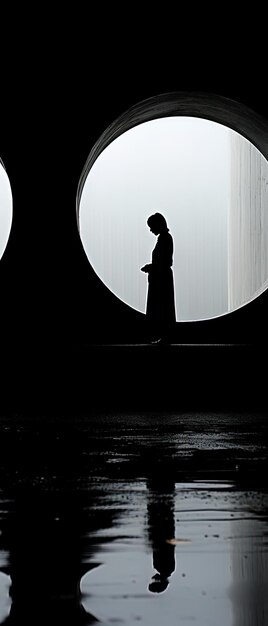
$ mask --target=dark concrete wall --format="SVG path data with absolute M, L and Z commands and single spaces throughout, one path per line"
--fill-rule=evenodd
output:
M 9 242 L 0 263 L 1 308 L 1 375 L 2 393 L 7 405 L 20 407 L 20 397 L 39 399 L 41 407 L 45 397 L 52 398 L 52 389 L 60 389 L 59 398 L 65 387 L 65 380 L 73 381 L 79 399 L 79 380 L 77 369 L 83 347 L 96 343 L 135 342 L 147 339 L 144 316 L 134 312 L 116 299 L 99 281 L 90 267 L 81 244 L 77 227 L 76 204 L 79 181 L 90 151 L 105 131 L 133 105 L 161 94 L 182 92 L 202 95 L 206 100 L 210 93 L 227 100 L 237 116 L 240 102 L 245 109 L 245 125 L 250 130 L 258 117 L 258 138 L 262 142 L 268 118 L 268 94 L 263 80 L 259 80 L 258 65 L 254 65 L 254 72 L 248 72 L 249 63 L 255 62 L 251 49 L 247 67 L 245 60 L 245 45 L 241 67 L 241 49 L 228 43 L 228 52 L 219 40 L 214 43 L 213 58 L 217 58 L 217 72 L 213 61 L 211 44 L 205 49 L 203 32 L 198 54 L 185 56 L 185 46 L 176 39 L 173 56 L 171 38 L 168 47 L 159 46 L 159 38 L 145 33 L 144 46 L 136 38 L 122 41 L 106 40 L 107 54 L 92 58 L 92 32 L 81 33 L 83 18 L 76 12 L 65 29 L 53 19 L 44 19 L 33 28 L 30 21 L 24 24 L 16 38 L 16 54 L 11 54 L 12 43 L 11 30 L 7 42 L 1 77 L 0 126 L 0 156 L 4 163 L 11 183 L 14 203 L 14 218 Z M 177 324 L 175 340 L 181 343 L 250 343 L 263 346 L 267 341 L 268 292 L 243 309 L 211 322 Z M 89 353 L 85 359 L 89 381 L 94 373 L 94 357 Z M 117 384 L 117 370 L 114 365 L 112 371 L 105 370 L 111 387 Z M 226 123 L 231 122 L 228 107 L 224 112 Z M 216 114 L 212 106 L 210 115 Z

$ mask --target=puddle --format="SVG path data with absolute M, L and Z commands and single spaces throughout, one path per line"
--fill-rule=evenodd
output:
M 120 501 L 120 496 L 127 491 L 129 498 L 112 535 L 103 532 L 104 544 L 98 543 L 98 555 L 101 565 L 88 573 L 81 579 L 82 604 L 86 611 L 105 624 L 152 624 L 162 626 L 168 621 L 169 626 L 194 622 L 201 626 L 238 626 L 262 624 L 262 615 L 268 616 L 268 607 L 265 590 L 268 575 L 267 530 L 266 513 L 263 508 L 268 503 L 267 494 L 237 492 L 233 484 L 211 481 L 176 484 L 172 492 L 150 490 L 145 483 L 136 484 L 131 492 L 131 484 L 112 484 L 111 502 Z

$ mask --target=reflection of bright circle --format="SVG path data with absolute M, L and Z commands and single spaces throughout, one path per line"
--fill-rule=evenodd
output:
M 84 575 L 80 583 L 80 587 L 82 595 L 81 603 L 85 611 L 103 623 L 124 623 L 130 625 L 136 623 L 135 616 L 139 615 L 144 617 L 145 624 L 152 624 L 163 625 L 163 614 L 166 608 L 162 605 L 159 616 L 159 609 L 151 599 L 151 595 L 148 590 L 148 586 L 154 573 L 151 554 L 145 552 L 135 545 L 135 550 L 131 544 L 128 548 L 122 544 L 118 543 L 119 548 L 114 550 L 108 549 L 104 557 L 104 562 L 97 568 Z
M 9 237 L 11 228 L 12 218 L 12 196 L 10 183 L 6 172 L 3 166 L 0 161 L 0 259 L 1 259 L 7 244 Z
M 84 181 L 79 203 L 79 230 L 84 249 L 92 266 L 105 285 L 121 300 L 138 311 L 145 312 L 147 287 L 147 280 L 139 267 L 149 262 L 156 239 L 150 234 L 146 224 L 149 215 L 157 211 L 165 214 L 175 245 L 174 268 L 177 321 L 208 319 L 222 315 L 245 304 L 267 287 L 268 265 L 263 259 L 268 257 L 268 240 L 266 235 L 268 174 L 267 161 L 251 143 L 235 131 L 219 123 L 198 117 L 174 116 L 155 119 L 139 124 L 120 134 L 100 152 Z M 262 250 L 259 245 L 260 232 L 251 228 L 253 212 L 256 222 L 261 221 L 263 226 Z M 249 169 L 255 172 L 254 179 L 248 175 Z M 251 196 L 260 199 L 254 205 Z
M 11 599 L 9 595 L 9 591 L 11 584 L 11 580 L 9 576 L 0 571 L 0 623 L 4 622 L 4 621 L 8 616 L 10 612 L 11 606 Z

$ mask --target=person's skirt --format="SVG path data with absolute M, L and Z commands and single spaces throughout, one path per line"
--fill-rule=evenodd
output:
M 176 321 L 174 286 L 173 272 L 171 268 L 168 268 L 164 270 L 152 270 L 148 276 L 148 288 L 146 312 L 147 319 L 155 330 L 164 333 L 169 331 L 174 325 Z

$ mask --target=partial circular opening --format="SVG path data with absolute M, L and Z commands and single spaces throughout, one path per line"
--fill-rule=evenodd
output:
M 9 180 L 4 165 L 0 159 L 0 260 L 3 255 L 7 245 L 11 229 L 12 219 L 13 204 L 11 188 Z

